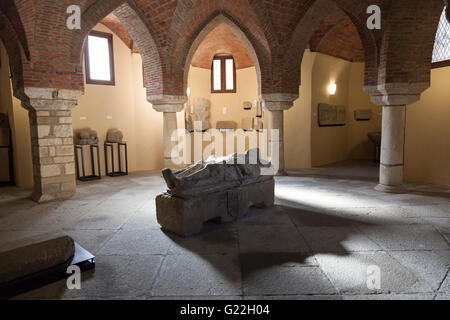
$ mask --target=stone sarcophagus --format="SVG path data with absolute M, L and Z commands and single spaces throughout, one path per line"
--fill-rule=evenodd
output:
M 261 175 L 261 166 L 258 160 L 250 162 L 252 153 L 259 155 L 257 149 L 253 149 L 245 154 L 235 154 L 225 158 L 210 158 L 206 161 L 197 163 L 190 167 L 174 173 L 169 169 L 163 169 L 163 175 L 168 187 L 168 191 L 156 197 L 157 220 L 164 230 L 175 233 L 184 237 L 196 234 L 200 232 L 204 223 L 211 220 L 220 223 L 231 222 L 245 215 L 251 206 L 264 207 L 274 206 L 274 177 Z M 254 159 L 260 159 L 257 155 Z

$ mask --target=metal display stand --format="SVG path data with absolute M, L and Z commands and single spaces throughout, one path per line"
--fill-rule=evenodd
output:
M 381 146 L 377 145 L 375 145 L 374 150 L 374 162 L 378 163 L 380 162 L 381 152 Z
M 9 180 L 7 181 L 0 181 L 0 186 L 11 186 L 15 185 L 14 168 L 14 162 L 12 145 L 11 132 L 10 133 L 10 144 L 7 146 L 0 146 L 0 149 L 7 149 L 8 155 L 9 175 Z
M 114 142 L 105 142 L 104 146 L 105 158 L 105 165 L 106 175 L 112 177 L 123 176 L 128 175 L 128 167 L 127 146 L 127 142 L 120 143 Z M 117 143 L 118 161 L 118 171 L 115 171 L 114 158 L 115 160 L 114 151 L 114 147 Z M 124 147 L 125 163 L 125 170 L 123 170 L 122 165 L 122 156 L 121 147 Z M 110 149 L 110 153 L 111 171 L 109 170 L 108 159 L 108 149 Z
M 83 145 L 75 145 L 75 159 L 77 175 L 77 179 L 84 182 L 87 181 L 96 180 L 101 179 L 100 158 L 100 154 L 99 147 L 96 143 L 96 145 L 89 145 L 90 158 L 92 174 L 86 177 L 85 169 L 84 152 Z M 96 162 L 94 158 L 94 149 L 98 150 L 97 151 L 97 171 L 95 167 Z M 81 152 L 81 167 L 82 175 L 80 175 L 79 154 Z

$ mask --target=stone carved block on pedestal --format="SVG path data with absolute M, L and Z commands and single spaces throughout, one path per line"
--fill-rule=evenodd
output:
M 210 103 L 208 99 L 200 98 L 195 98 L 194 102 L 191 106 L 187 105 L 185 109 L 185 125 L 186 129 L 190 132 L 197 130 L 205 131 L 211 129 L 210 122 Z M 195 127 L 195 122 L 201 122 L 201 127 L 199 128 Z
M 123 135 L 122 131 L 114 129 L 110 130 L 109 129 L 107 136 L 107 142 L 114 143 L 122 143 L 123 141 Z
M 234 121 L 217 121 L 216 125 L 216 129 L 221 130 L 228 130 L 233 131 L 237 129 L 237 123 Z
M 184 237 L 199 233 L 202 228 L 204 222 L 212 220 L 222 223 L 234 221 L 245 215 L 251 206 L 271 207 L 274 203 L 274 181 L 273 176 L 261 176 L 261 165 L 252 163 L 258 163 L 259 151 L 250 151 L 245 154 L 235 154 L 222 158 L 211 157 L 206 161 L 197 163 L 185 169 L 174 173 L 169 169 L 163 169 L 163 175 L 168 187 L 168 191 L 156 197 L 157 220 L 163 229 L 177 234 Z
M 80 130 L 77 134 L 77 139 L 76 143 L 79 145 L 94 145 L 98 144 L 98 136 L 96 131 L 94 130 L 86 129 L 84 130 Z

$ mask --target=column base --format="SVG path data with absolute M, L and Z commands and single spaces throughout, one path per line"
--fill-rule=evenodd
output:
M 285 170 L 281 170 L 276 173 L 275 174 L 274 176 L 288 176 L 288 174 Z
M 395 193 L 399 194 L 407 192 L 403 185 L 393 186 L 389 186 L 381 184 L 378 184 L 374 189 L 377 191 L 387 193 Z
M 75 191 L 73 192 L 64 192 L 53 194 L 44 194 L 37 192 L 33 192 L 30 197 L 31 199 L 32 200 L 38 203 L 51 202 L 49 201 L 64 200 L 69 199 L 74 196 L 76 193 Z

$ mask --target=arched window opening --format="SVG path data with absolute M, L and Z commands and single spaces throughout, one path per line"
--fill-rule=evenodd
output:
M 211 93 L 236 93 L 236 68 L 233 56 L 215 56 L 212 61 L 211 74 Z
M 111 85 L 115 85 L 114 63 L 113 42 L 113 34 L 96 31 L 91 31 L 87 38 L 85 49 L 86 73 L 86 83 L 90 84 Z
M 435 40 L 433 53 L 432 58 L 433 67 L 435 68 L 437 67 L 450 66 L 450 25 L 447 19 L 446 20 L 445 7 L 442 13 L 437 31 Z

